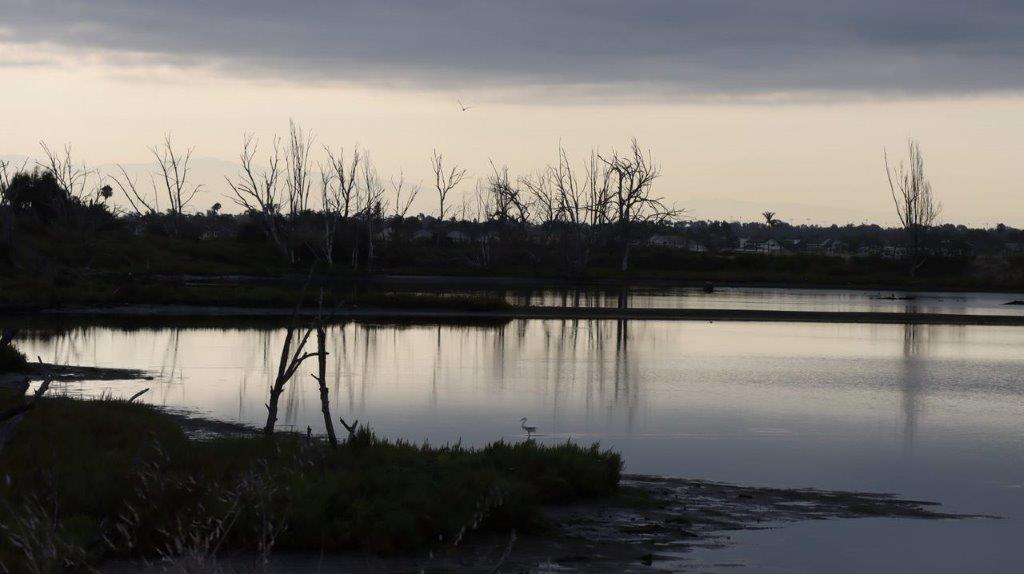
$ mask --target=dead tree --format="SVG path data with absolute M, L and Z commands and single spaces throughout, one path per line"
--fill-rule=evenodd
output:
M 421 188 L 420 184 L 411 185 L 406 190 L 406 182 L 404 177 L 404 173 L 400 173 L 398 179 L 391 178 L 390 183 L 394 196 L 394 209 L 393 213 L 394 217 L 404 219 L 409 211 Z
M 442 222 L 446 219 L 448 207 L 446 204 L 448 196 L 453 189 L 457 187 L 466 176 L 467 170 L 456 165 L 454 165 L 449 168 L 445 168 L 443 155 L 433 149 L 431 161 L 435 177 L 435 189 L 438 193 L 439 203 L 438 219 Z
M 285 155 L 286 165 L 286 176 L 285 181 L 288 201 L 289 215 L 294 216 L 307 210 L 312 183 L 309 166 L 309 155 L 314 139 L 312 134 L 306 134 L 294 121 L 290 121 L 289 137 Z
M 116 164 L 120 173 L 117 175 L 112 175 L 111 178 L 122 193 L 135 213 L 140 216 L 151 215 L 159 213 L 159 196 L 150 197 L 139 191 L 137 179 L 130 176 L 127 171 L 121 164 Z
M 304 361 L 317 355 L 317 353 L 304 353 L 307 342 L 313 331 L 312 327 L 303 329 L 301 335 L 297 334 L 301 331 L 295 325 L 298 314 L 298 306 L 292 318 L 292 324 L 288 327 L 283 345 L 276 377 L 271 387 L 269 401 L 266 406 L 268 413 L 264 431 L 266 435 L 272 434 L 277 420 L 279 398 L 287 384 Z M 301 307 L 302 299 L 299 304 Z
M 333 424 L 330 411 L 329 392 L 326 382 L 326 360 L 328 353 L 326 349 L 326 332 L 322 317 L 317 320 L 316 329 L 317 342 L 318 374 L 312 376 L 318 382 L 321 404 L 321 409 L 324 419 L 325 427 L 331 447 L 336 447 L 338 443 Z
M 243 148 L 240 154 L 240 169 L 235 179 L 225 178 L 233 193 L 232 201 L 257 218 L 266 233 L 282 255 L 291 261 L 293 259 L 285 228 L 282 224 L 279 193 L 280 179 L 282 172 L 279 138 L 275 138 L 271 152 L 267 156 L 265 169 L 261 170 L 255 166 L 258 149 L 258 142 L 252 134 L 245 134 L 243 141 Z
M 341 217 L 338 209 L 337 192 L 335 177 L 330 169 L 325 169 L 325 166 L 320 166 L 323 231 L 320 250 L 327 265 L 333 267 L 334 259 L 334 245 L 338 227 Z
M 98 203 L 104 199 L 100 194 L 101 184 L 93 183 L 95 178 L 102 180 L 100 173 L 94 169 L 90 169 L 84 164 L 76 165 L 73 159 L 70 144 L 66 144 L 61 151 L 53 150 L 44 142 L 40 142 L 47 162 L 36 164 L 44 170 L 52 175 L 60 188 L 66 192 L 68 200 L 86 205 Z
M 377 171 L 367 155 L 362 166 L 363 191 L 365 195 L 363 208 L 360 216 L 366 232 L 366 243 L 367 247 L 366 264 L 367 271 L 372 271 L 374 256 L 374 225 L 376 221 L 382 218 L 385 208 L 385 188 L 381 181 Z
M 650 152 L 644 152 L 634 138 L 628 153 L 622 155 L 613 151 L 611 157 L 601 159 L 610 173 L 612 213 L 618 233 L 622 253 L 620 270 L 628 271 L 630 249 L 633 238 L 634 229 L 638 223 L 663 224 L 680 214 L 681 210 L 666 206 L 661 198 L 652 195 L 653 182 L 660 176 L 660 169 L 654 162 Z
M 514 180 L 510 177 L 508 167 L 503 165 L 500 169 L 491 161 L 492 173 L 488 181 L 488 187 L 493 199 L 494 211 L 492 215 L 493 219 L 504 222 L 517 222 L 525 228 L 530 218 L 530 208 L 529 201 L 521 186 L 521 180 Z
M 170 134 L 167 134 L 161 145 L 149 148 L 158 165 L 158 183 L 154 183 L 154 188 L 159 188 L 168 201 L 168 212 L 172 217 L 173 228 L 176 234 L 178 221 L 185 210 L 202 189 L 202 184 L 191 184 L 189 180 L 191 168 L 191 161 L 194 148 L 186 148 L 183 152 L 174 148 Z
M 941 205 L 935 201 L 930 184 L 925 176 L 923 159 L 919 143 L 911 138 L 908 142 L 908 160 L 907 165 L 902 161 L 894 167 L 890 167 L 886 151 L 884 154 L 886 171 L 892 197 L 898 217 L 907 237 L 911 277 L 915 275 L 917 270 L 924 262 L 922 241 L 927 229 L 933 225 L 941 210 Z
M 357 268 L 358 262 L 358 225 L 352 225 L 351 217 L 359 210 L 360 201 L 357 172 L 364 158 L 358 147 L 355 147 L 350 160 L 346 161 L 345 152 L 343 148 L 336 154 L 325 146 L 328 162 L 328 168 L 331 172 L 334 180 L 333 194 L 330 200 L 332 208 L 345 224 L 350 234 L 351 253 L 350 262 L 353 269 Z
M 352 215 L 354 206 L 358 204 L 357 171 L 363 158 L 358 147 L 354 148 L 351 159 L 346 163 L 344 147 L 336 154 L 325 146 L 325 151 L 328 158 L 328 168 L 332 173 L 336 182 L 336 194 L 332 199 L 337 210 L 344 219 L 348 219 Z

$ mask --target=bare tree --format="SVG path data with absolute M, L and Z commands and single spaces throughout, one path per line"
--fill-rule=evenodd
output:
M 344 147 L 336 154 L 325 146 L 325 151 L 328 158 L 328 169 L 333 173 L 336 183 L 336 196 L 332 198 L 336 209 L 343 218 L 347 219 L 352 215 L 353 207 L 358 204 L 357 172 L 362 158 L 358 146 L 354 148 L 351 159 L 346 163 Z
M 285 152 L 286 168 L 286 176 L 285 181 L 288 198 L 288 213 L 292 216 L 307 210 L 312 183 L 309 166 L 310 165 L 309 156 L 314 139 L 312 134 L 307 134 L 294 121 L 290 121 L 289 137 Z
M 159 170 L 158 176 L 160 189 L 168 199 L 168 209 L 171 215 L 177 218 L 183 214 L 185 209 L 202 189 L 202 184 L 194 184 L 189 183 L 192 155 L 195 148 L 188 148 L 183 151 L 175 150 L 170 134 L 167 134 L 161 145 L 149 149 L 157 161 Z
M 539 225 L 544 226 L 548 233 L 552 232 L 551 225 L 562 220 L 562 212 L 557 188 L 554 184 L 554 180 L 550 168 L 531 175 L 519 178 L 520 185 L 528 195 L 527 203 L 531 206 L 531 212 Z
M 315 327 L 317 340 L 318 371 L 316 375 L 312 375 L 318 384 L 321 403 L 321 408 L 329 441 L 333 448 L 338 444 L 330 411 L 329 392 L 326 382 L 326 361 L 328 353 L 326 349 L 326 332 L 322 310 L 323 306 L 323 290 L 320 294 L 320 310 Z
M 366 231 L 367 250 L 366 271 L 372 271 L 374 256 L 374 223 L 381 218 L 385 210 L 385 188 L 375 168 L 367 155 L 362 165 L 362 184 L 365 202 L 361 214 L 361 219 Z
M 396 218 L 405 218 L 411 207 L 421 188 L 420 184 L 410 184 L 407 189 L 404 174 L 400 172 L 398 179 L 391 178 L 390 183 L 394 196 L 394 209 L 393 213 Z
M 141 216 L 155 214 L 159 212 L 159 201 L 158 196 L 149 197 L 139 191 L 136 178 L 131 177 L 122 165 L 118 164 L 119 175 L 112 175 L 111 178 L 126 198 L 130 205 L 137 215 Z
M 105 200 L 100 194 L 102 175 L 97 171 L 89 168 L 84 164 L 76 165 L 73 159 L 71 146 L 67 143 L 61 151 L 50 148 L 45 142 L 39 142 L 47 159 L 44 163 L 38 163 L 39 167 L 52 175 L 60 188 L 66 192 L 68 200 L 82 204 L 93 204 Z M 93 183 L 97 179 L 101 183 Z
M 521 187 L 521 180 L 515 180 L 510 177 L 508 167 L 503 165 L 500 169 L 491 161 L 492 173 L 488 180 L 488 188 L 493 200 L 494 210 L 491 215 L 492 219 L 503 222 L 517 222 L 524 226 L 530 221 L 530 207 L 526 196 Z
M 660 168 L 654 162 L 650 151 L 643 151 L 635 139 L 631 143 L 629 152 L 621 155 L 614 151 L 610 157 L 602 159 L 610 173 L 612 189 L 611 203 L 622 249 L 621 270 L 627 272 L 633 232 L 637 224 L 642 222 L 660 224 L 664 223 L 680 214 L 680 210 L 665 205 L 662 198 L 653 196 L 652 189 L 654 181 L 660 176 Z
M 257 217 L 268 236 L 284 257 L 292 260 L 292 255 L 282 222 L 279 190 L 282 171 L 279 139 L 275 137 L 271 153 L 266 157 L 266 169 L 260 169 L 255 165 L 259 144 L 252 134 L 245 134 L 243 141 L 243 148 L 240 154 L 240 168 L 235 178 L 225 178 L 233 193 L 231 200 L 251 214 Z
M 443 155 L 433 149 L 431 161 L 433 170 L 435 175 L 435 188 L 438 194 L 439 204 L 438 219 L 443 222 L 446 218 L 448 206 L 446 204 L 448 196 L 452 190 L 458 186 L 466 176 L 467 170 L 455 165 L 445 168 Z
M 923 158 L 918 140 L 908 139 L 908 160 L 906 164 L 902 161 L 895 166 L 890 167 L 886 151 L 884 153 L 886 172 L 892 197 L 899 219 L 908 239 L 908 255 L 910 262 L 910 275 L 915 275 L 917 270 L 924 262 L 922 250 L 922 242 L 925 232 L 936 220 L 941 210 L 941 206 L 934 198 L 931 185 L 925 175 Z
M 333 254 L 336 235 L 341 218 L 339 206 L 340 206 L 338 187 L 335 176 L 332 170 L 321 165 L 319 169 L 321 177 L 321 193 L 323 228 L 323 232 L 321 244 L 321 249 L 325 261 L 329 266 L 333 266 L 334 260 Z
M 270 390 L 269 401 L 265 406 L 268 412 L 264 432 L 267 436 L 273 433 L 277 419 L 279 398 L 287 384 L 304 361 L 317 355 L 317 353 L 305 353 L 305 347 L 314 329 L 311 327 L 300 330 L 296 326 L 299 308 L 297 307 L 287 330 L 280 357 L 277 374 Z M 298 304 L 302 305 L 302 298 Z

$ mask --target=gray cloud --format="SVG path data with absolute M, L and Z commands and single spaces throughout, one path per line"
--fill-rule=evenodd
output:
M 47 42 L 72 48 L 146 53 L 177 62 L 209 62 L 231 73 L 281 76 L 302 80 L 347 81 L 428 87 L 604 85 L 610 88 L 638 84 L 672 92 L 704 94 L 753 94 L 782 91 L 836 90 L 858 92 L 962 93 L 1019 90 L 1024 84 L 1024 7 L 1019 0 L 373 0 L 338 1 L 200 0 L 0 0 L 3 37 L 14 43 Z

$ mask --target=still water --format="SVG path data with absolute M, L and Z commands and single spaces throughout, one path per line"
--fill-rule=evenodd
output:
M 540 441 L 597 441 L 624 454 L 628 471 L 763 485 L 878 491 L 942 502 L 949 511 L 1006 515 L 1006 520 L 926 521 L 867 519 L 800 524 L 765 532 L 739 533 L 733 548 L 692 553 L 693 567 L 715 572 L 742 563 L 742 572 L 1024 572 L 1024 402 L 1024 328 L 776 323 L 528 320 L 488 326 L 345 324 L 330 329 L 329 377 L 334 415 L 366 422 L 383 435 L 423 441 L 481 444 L 499 439 L 521 440 L 520 417 L 539 427 Z M 171 328 L 128 330 L 113 327 L 84 327 L 30 334 L 18 344 L 31 356 L 68 364 L 141 368 L 153 372 L 156 381 L 69 384 L 70 393 L 128 395 L 149 385 L 148 401 L 226 420 L 262 424 L 267 391 L 283 337 L 282 329 Z M 283 397 L 281 424 L 322 429 L 316 384 L 306 371 L 295 378 Z
M 718 286 L 709 294 L 700 287 L 630 287 L 620 288 L 546 289 L 507 288 L 503 289 L 489 288 L 476 291 L 500 296 L 517 305 L 693 309 L 743 309 L 789 311 L 922 313 L 1024 316 L 1024 293 L 923 292 L 883 290 L 768 288 Z

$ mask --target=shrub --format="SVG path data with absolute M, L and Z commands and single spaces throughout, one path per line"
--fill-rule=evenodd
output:
M 0 348 L 0 373 L 12 372 L 16 372 L 24 369 L 27 364 L 27 360 L 24 354 L 19 351 L 12 345 L 7 345 Z

